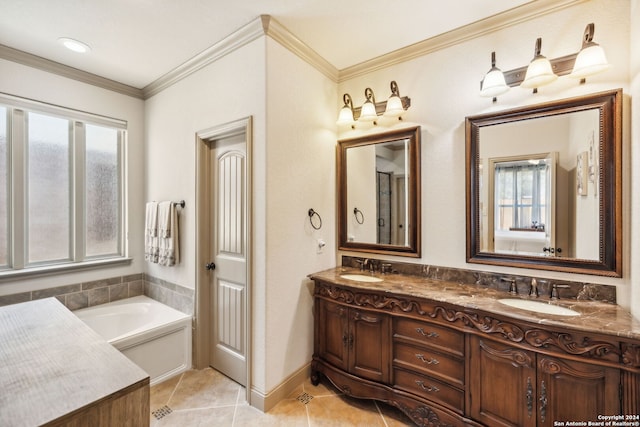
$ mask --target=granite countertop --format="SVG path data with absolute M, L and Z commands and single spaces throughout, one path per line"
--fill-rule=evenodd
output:
M 53 423 L 70 414 L 113 397 L 116 393 L 132 387 L 144 387 L 149 385 L 149 375 L 137 366 L 86 325 L 55 298 L 49 298 L 0 307 L 0 426 L 32 426 Z
M 513 296 L 506 292 L 477 285 L 470 285 L 403 274 L 373 274 L 383 282 L 365 282 L 346 279 L 340 276 L 347 274 L 373 276 L 369 273 L 350 267 L 337 267 L 309 275 L 310 279 L 315 279 L 355 289 L 383 292 L 428 299 L 439 302 L 443 302 L 466 308 L 482 310 L 486 312 L 543 325 L 556 326 L 576 330 L 634 339 L 640 339 L 640 322 L 628 311 L 616 304 L 594 301 L 582 301 L 566 299 L 552 300 L 544 295 L 534 299 L 527 296 Z M 497 301 L 504 298 L 517 298 L 542 302 L 572 309 L 581 314 L 572 316 L 546 314 L 510 307 Z

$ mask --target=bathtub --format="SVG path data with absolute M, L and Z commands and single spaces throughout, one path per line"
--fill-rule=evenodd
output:
M 74 314 L 150 375 L 152 385 L 183 372 L 191 367 L 191 316 L 183 313 L 145 296 L 138 296 L 74 311 Z

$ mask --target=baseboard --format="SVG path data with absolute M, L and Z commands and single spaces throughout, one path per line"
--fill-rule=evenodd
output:
M 265 394 L 253 388 L 251 389 L 250 405 L 264 412 L 267 412 L 279 402 L 291 394 L 296 388 L 310 377 L 310 363 L 305 365 L 282 382 L 271 391 Z

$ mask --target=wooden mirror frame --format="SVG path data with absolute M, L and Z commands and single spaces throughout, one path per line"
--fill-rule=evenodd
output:
M 338 211 L 338 234 L 339 250 L 344 250 L 412 257 L 420 257 L 421 253 L 421 176 L 420 172 L 421 126 L 414 126 L 377 134 L 348 139 L 339 140 L 337 146 L 337 175 Z M 349 215 L 347 211 L 347 155 L 346 150 L 350 148 L 395 141 L 401 139 L 409 139 L 409 160 L 406 166 L 409 173 L 408 196 L 408 211 L 409 221 L 412 226 L 409 232 L 409 243 L 404 246 L 385 244 L 354 242 L 348 241 L 348 231 L 347 223 Z
M 578 97 L 491 113 L 467 117 L 465 121 L 466 145 L 466 211 L 467 215 L 466 252 L 466 262 L 483 264 L 558 271 L 615 277 L 622 277 L 622 89 L 609 91 Z M 599 186 L 600 202 L 600 260 L 587 260 L 571 258 L 518 255 L 480 251 L 479 162 L 479 132 L 482 127 L 581 111 L 598 108 L 600 121 L 600 131 L 598 140 L 600 149 L 600 162 L 599 166 L 600 180 Z

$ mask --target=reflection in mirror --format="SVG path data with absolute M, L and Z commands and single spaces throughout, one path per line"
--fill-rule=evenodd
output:
M 536 256 L 558 256 L 591 260 L 599 260 L 599 210 L 598 183 L 595 179 L 595 173 L 588 179 L 587 168 L 596 169 L 598 150 L 595 141 L 595 135 L 599 135 L 599 110 L 595 109 L 482 128 L 480 132 L 480 163 L 487 172 L 488 188 L 480 202 L 487 208 L 486 223 L 486 232 L 481 233 L 482 251 L 520 254 Z M 582 162 L 583 152 L 588 157 Z M 582 177 L 587 178 L 582 188 Z M 542 154 L 533 152 L 543 150 Z
M 382 143 L 347 148 L 347 164 L 349 165 L 347 175 L 347 210 L 353 209 L 354 215 L 348 223 L 347 238 L 350 241 L 404 246 L 408 239 L 407 232 L 408 228 L 407 205 L 407 185 L 410 171 L 406 168 L 409 151 L 409 138 Z
M 621 224 L 619 179 L 621 172 L 621 122 L 620 90 L 595 95 L 491 114 L 467 118 L 467 257 L 469 262 L 569 271 L 614 276 L 620 275 Z
M 338 149 L 338 190 L 340 202 L 339 217 L 340 248 L 380 253 L 395 253 L 401 255 L 418 256 L 419 252 L 419 126 L 407 129 L 354 139 L 340 141 Z

